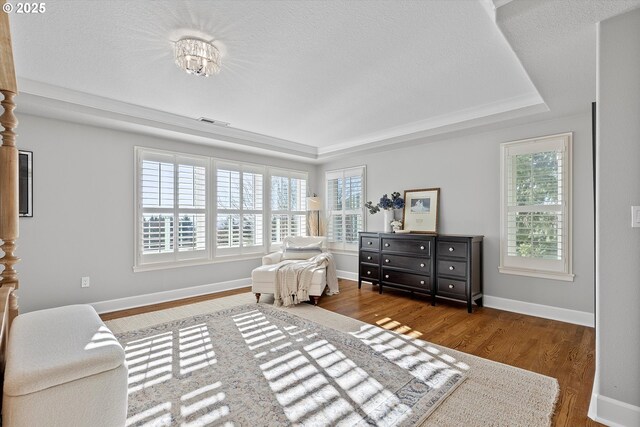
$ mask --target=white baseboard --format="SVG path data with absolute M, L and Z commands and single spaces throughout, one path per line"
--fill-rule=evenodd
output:
M 346 271 L 342 270 L 338 270 L 336 271 L 338 278 L 352 280 L 357 281 L 358 279 L 358 274 L 354 272 Z
M 594 327 L 595 321 L 595 317 L 593 313 L 584 312 L 557 307 L 538 304 L 504 298 L 485 295 L 483 299 L 484 306 L 533 316 L 566 322 L 585 326 Z
M 592 396 L 588 416 L 593 420 L 611 427 L 629 427 L 640 426 L 640 407 L 636 406 L 600 395 L 594 393 Z
M 249 286 L 252 284 L 251 278 L 240 279 L 178 289 L 116 299 L 91 303 L 98 313 L 105 313 L 154 304 L 218 292 Z
M 584 312 L 557 307 L 538 304 L 492 296 L 484 295 L 483 300 L 484 306 L 512 312 L 566 322 L 590 327 L 594 327 L 595 323 L 595 317 L 593 313 Z M 358 279 L 358 273 L 338 269 L 337 274 L 339 278 L 347 279 L 357 281 Z

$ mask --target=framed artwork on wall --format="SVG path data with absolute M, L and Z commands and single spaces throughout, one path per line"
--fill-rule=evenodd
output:
M 19 150 L 18 161 L 19 183 L 19 217 L 33 217 L 33 152 L 27 151 Z
M 427 233 L 436 234 L 438 225 L 439 188 L 430 188 L 426 189 L 405 190 L 404 195 L 405 204 L 403 214 L 403 219 L 404 229 L 416 233 Z

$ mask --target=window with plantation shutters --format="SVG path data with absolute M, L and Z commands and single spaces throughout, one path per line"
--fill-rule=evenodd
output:
M 357 250 L 358 233 L 364 230 L 364 196 L 365 166 L 353 168 L 326 172 L 325 180 L 326 184 L 327 224 L 327 238 L 329 246 L 334 249 L 349 250 Z
M 573 280 L 571 264 L 571 151 L 572 133 L 563 134 L 502 144 L 502 182 L 501 243 L 500 272 L 563 280 Z
M 208 258 L 207 219 L 207 186 L 209 161 L 205 158 L 136 149 L 137 169 L 137 182 L 136 265 L 140 265 L 184 260 L 203 259 Z
M 277 245 L 281 243 L 286 236 L 307 236 L 307 215 L 306 208 L 307 186 L 307 174 L 301 172 L 272 169 L 270 175 L 271 186 L 270 191 L 270 207 L 271 211 L 270 232 L 270 240 L 272 245 Z
M 135 147 L 135 250 L 134 271 L 141 271 L 200 264 L 225 260 L 257 258 L 265 254 L 272 244 L 279 245 L 284 237 L 307 235 L 306 224 L 307 173 L 268 167 L 261 165 L 140 147 Z
M 216 189 L 216 255 L 222 255 L 264 252 L 263 202 L 264 198 L 263 186 L 265 171 L 263 167 L 252 165 L 215 161 Z

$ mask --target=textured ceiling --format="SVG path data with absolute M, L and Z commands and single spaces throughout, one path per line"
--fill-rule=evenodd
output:
M 497 23 L 524 66 L 552 113 L 557 116 L 575 113 L 579 110 L 589 110 L 592 102 L 596 100 L 596 54 L 597 32 L 596 23 L 640 6 L 640 0 L 535 0 L 515 0 L 505 4 L 497 9 L 496 17 Z
M 440 126 L 542 104 L 542 100 L 513 51 L 479 1 L 381 1 L 359 2 L 333 1 L 186 1 L 63 1 L 47 2 L 47 12 L 41 15 L 11 15 L 17 74 L 22 79 L 111 99 L 189 118 L 208 117 L 228 122 L 235 128 L 315 147 L 320 151 L 369 143 Z M 172 42 L 188 34 L 216 40 L 224 54 L 221 74 L 206 79 L 188 75 L 173 65 Z M 506 23 L 530 31 L 517 15 Z

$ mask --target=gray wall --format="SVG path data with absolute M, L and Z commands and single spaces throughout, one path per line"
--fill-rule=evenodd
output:
M 640 228 L 630 228 L 630 205 L 640 205 L 640 170 L 638 166 L 640 158 L 640 9 L 605 21 L 600 24 L 599 39 L 597 181 L 598 185 L 597 216 L 598 220 L 597 299 L 597 365 L 595 393 L 640 407 L 640 309 Z
M 24 259 L 18 266 L 21 274 L 21 307 L 24 312 L 58 305 L 101 301 L 249 277 L 251 269 L 260 264 L 258 259 L 137 273 L 132 273 L 133 251 L 133 146 L 137 145 L 274 165 L 309 171 L 311 191 L 322 193 L 321 182 L 325 170 L 367 164 L 367 196 L 369 200 L 377 199 L 382 193 L 431 186 L 441 188 L 441 233 L 485 234 L 485 293 L 489 295 L 589 312 L 593 312 L 591 159 L 590 152 L 590 115 L 586 114 L 424 144 L 388 152 L 344 157 L 318 167 L 303 163 L 259 156 L 25 115 L 20 115 L 20 148 L 34 151 L 35 173 L 34 218 L 21 218 L 21 235 L 18 254 Z M 499 143 L 512 140 L 574 130 L 574 283 L 499 274 L 497 270 L 499 251 Z M 338 269 L 356 272 L 357 257 L 338 254 Z M 382 230 L 382 214 L 367 217 L 368 230 Z M 91 276 L 91 288 L 80 289 L 81 276 Z
M 509 128 L 480 134 L 432 142 L 392 151 L 361 155 L 346 156 L 323 165 L 319 179 L 328 170 L 365 164 L 367 168 L 367 200 L 377 201 L 382 194 L 409 189 L 441 187 L 439 229 L 440 233 L 484 235 L 484 290 L 487 295 L 593 313 L 594 309 L 593 246 L 593 219 L 591 125 L 590 112 L 581 115 Z M 500 224 L 500 155 L 499 144 L 503 142 L 564 132 L 574 131 L 573 216 L 574 283 L 502 274 L 498 272 Z M 357 256 L 337 255 L 338 269 L 357 272 Z M 367 231 L 382 231 L 382 213 L 367 216 Z
M 133 273 L 132 269 L 134 254 L 134 194 L 134 146 L 137 145 L 310 171 L 310 189 L 314 189 L 315 166 L 307 164 L 196 145 L 20 114 L 18 130 L 20 149 L 34 151 L 34 218 L 20 218 L 20 236 L 17 254 L 24 260 L 17 265 L 20 276 L 20 298 L 21 312 L 69 304 L 100 301 L 250 277 L 251 269 L 260 264 L 260 259 Z M 81 276 L 91 276 L 91 288 L 80 288 Z

